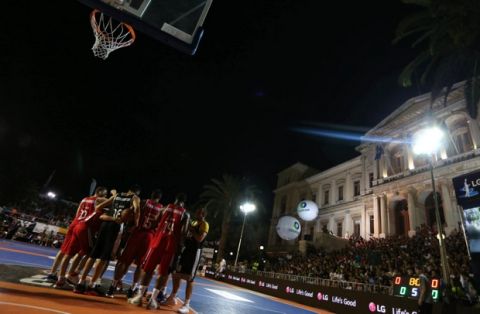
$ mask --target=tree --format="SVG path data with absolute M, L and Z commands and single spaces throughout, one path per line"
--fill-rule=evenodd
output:
M 247 199 L 253 202 L 258 192 L 257 189 L 253 185 L 249 185 L 247 181 L 241 178 L 232 175 L 224 174 L 221 179 L 211 179 L 212 184 L 206 185 L 204 187 L 204 191 L 200 196 L 202 200 L 206 204 L 210 217 L 217 219 L 221 218 L 220 238 L 217 259 L 217 263 L 223 258 L 227 241 L 228 234 L 230 230 L 230 222 L 233 216 L 238 213 L 238 210 L 241 203 Z
M 419 53 L 404 69 L 400 75 L 399 80 L 400 84 L 407 87 L 412 85 L 412 79 L 416 72 L 422 73 L 420 83 L 424 85 L 428 83 L 431 87 L 431 104 L 444 92 L 444 105 L 453 85 L 457 82 L 465 80 L 465 98 L 470 116 L 475 119 L 477 115 L 477 108 L 480 98 L 480 18 L 480 0 L 402 0 L 403 3 L 417 6 L 418 10 L 405 17 L 397 26 L 395 44 L 408 37 L 416 36 L 411 48 L 420 48 Z

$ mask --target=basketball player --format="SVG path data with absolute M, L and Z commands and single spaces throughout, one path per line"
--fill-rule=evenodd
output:
M 150 243 L 155 233 L 163 206 L 160 202 L 162 195 L 162 191 L 158 189 L 151 193 L 151 198 L 146 200 L 141 209 L 140 214 L 140 219 L 130 236 L 122 253 L 118 260 L 115 270 L 114 279 L 105 296 L 112 297 L 117 287 L 118 282 L 123 278 L 134 260 L 137 266 L 132 285 L 127 292 L 127 297 L 130 298 L 133 296 L 133 291 L 137 288 L 139 279 L 141 272 L 141 263 L 150 245 Z
M 61 264 L 59 277 L 54 287 L 57 288 L 61 288 L 66 284 L 65 277 L 66 271 L 72 257 L 77 254 L 78 261 L 90 251 L 92 240 L 92 232 L 95 232 L 99 225 L 99 217 L 101 213 L 96 211 L 95 206 L 106 201 L 107 189 L 104 187 L 97 187 L 94 196 L 84 198 L 81 202 L 79 208 L 80 212 L 79 217 L 74 225 L 70 234 L 69 240 L 63 243 L 61 250 L 64 256 Z M 72 265 L 73 271 L 77 265 Z
M 173 287 L 172 292 L 166 301 L 167 305 L 172 304 L 176 304 L 175 298 L 179 288 L 181 279 L 185 280 L 187 284 L 185 295 L 185 301 L 183 306 L 177 311 L 180 313 L 189 313 L 190 309 L 190 300 L 193 288 L 193 283 L 200 260 L 203 243 L 209 231 L 209 223 L 205 220 L 206 212 L 205 208 L 198 208 L 195 213 L 195 219 L 190 223 L 189 230 L 185 243 L 184 248 L 179 257 L 179 262 L 175 272 L 172 276 L 173 278 Z
M 70 224 L 66 235 L 63 243 L 59 251 L 56 256 L 53 264 L 50 271 L 46 279 L 52 281 L 56 282 L 60 279 L 57 276 L 58 267 L 61 265 L 66 253 L 70 250 L 73 237 L 75 226 L 80 222 L 86 219 L 91 214 L 95 211 L 95 206 L 104 201 L 105 201 L 106 192 L 106 188 L 102 187 L 98 187 L 95 192 L 95 196 L 84 198 L 80 203 L 74 218 Z
M 102 294 L 97 287 L 93 288 L 94 283 L 95 283 L 112 257 L 112 252 L 117 252 L 115 247 L 119 242 L 118 237 L 122 230 L 126 218 L 131 211 L 134 211 L 135 222 L 138 222 L 140 211 L 140 200 L 138 196 L 140 193 L 140 188 L 137 186 L 132 186 L 127 193 L 118 194 L 99 205 L 96 209 L 101 210 L 107 206 L 111 207 L 106 212 L 99 217 L 102 221 L 95 245 L 85 266 L 79 282 L 74 289 L 74 293 L 87 293 L 93 295 L 100 295 Z M 94 263 L 97 259 L 101 260 L 96 264 L 95 271 L 87 288 L 86 284 L 86 278 Z
M 157 297 L 160 292 L 159 287 L 165 287 L 168 280 L 169 269 L 176 253 L 179 245 L 182 232 L 182 221 L 187 215 L 184 205 L 186 200 L 186 195 L 183 193 L 178 193 L 174 203 L 167 206 L 162 213 L 158 227 L 142 264 L 141 284 L 135 296 L 127 301 L 132 304 L 142 305 L 142 298 L 148 287 L 152 278 L 154 271 L 158 264 L 158 273 L 159 277 L 156 286 L 153 290 L 150 300 L 147 306 L 148 309 L 154 309 L 158 308 Z

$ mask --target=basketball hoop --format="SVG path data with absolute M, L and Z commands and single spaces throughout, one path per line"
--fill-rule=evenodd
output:
M 136 35 L 134 29 L 126 23 L 114 21 L 111 17 L 105 16 L 101 11 L 94 9 L 90 16 L 91 24 L 95 38 L 95 42 L 92 48 L 94 55 L 105 60 L 113 50 L 129 46 L 135 41 Z

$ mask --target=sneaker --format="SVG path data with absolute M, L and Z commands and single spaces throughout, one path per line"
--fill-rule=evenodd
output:
M 114 294 L 116 289 L 115 288 L 113 285 L 110 285 L 110 286 L 106 293 L 105 294 L 106 297 L 114 298 Z
M 167 296 L 161 291 L 160 291 L 156 299 L 158 303 L 164 304 L 167 300 Z
M 148 303 L 146 308 L 149 309 L 158 309 L 158 304 L 156 300 L 152 298 L 151 298 L 149 302 Z
M 190 306 L 187 304 L 184 305 L 179 309 L 178 310 L 179 313 L 186 314 L 190 312 Z
M 177 301 L 176 298 L 172 297 L 169 296 L 164 303 L 164 304 L 169 306 L 173 306 L 177 305 Z
M 56 274 L 49 274 L 44 278 L 47 280 L 53 282 L 57 282 L 58 280 L 58 278 Z
M 65 279 L 60 279 L 54 284 L 53 288 L 57 289 L 61 289 L 65 287 L 66 283 Z
M 130 288 L 129 288 L 126 293 L 127 299 L 129 299 L 135 296 L 138 290 L 138 289 L 133 290 Z
M 135 297 L 131 298 L 128 299 L 128 303 L 131 304 L 135 305 L 142 306 L 142 300 L 143 296 L 137 294 Z
M 79 284 L 75 285 L 73 292 L 79 294 L 84 294 L 86 290 L 86 285 L 84 282 L 83 284 Z
M 66 276 L 66 280 L 68 284 L 72 285 L 76 285 L 78 283 L 79 279 L 79 275 L 76 273 L 72 273 L 74 274 L 67 274 Z

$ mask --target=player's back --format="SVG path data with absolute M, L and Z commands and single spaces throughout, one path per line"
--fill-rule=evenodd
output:
M 142 208 L 140 213 L 139 228 L 142 231 L 154 231 L 158 224 L 158 220 L 160 219 L 160 215 L 163 208 L 163 206 L 161 203 L 157 203 L 153 200 L 147 199 L 143 207 Z

